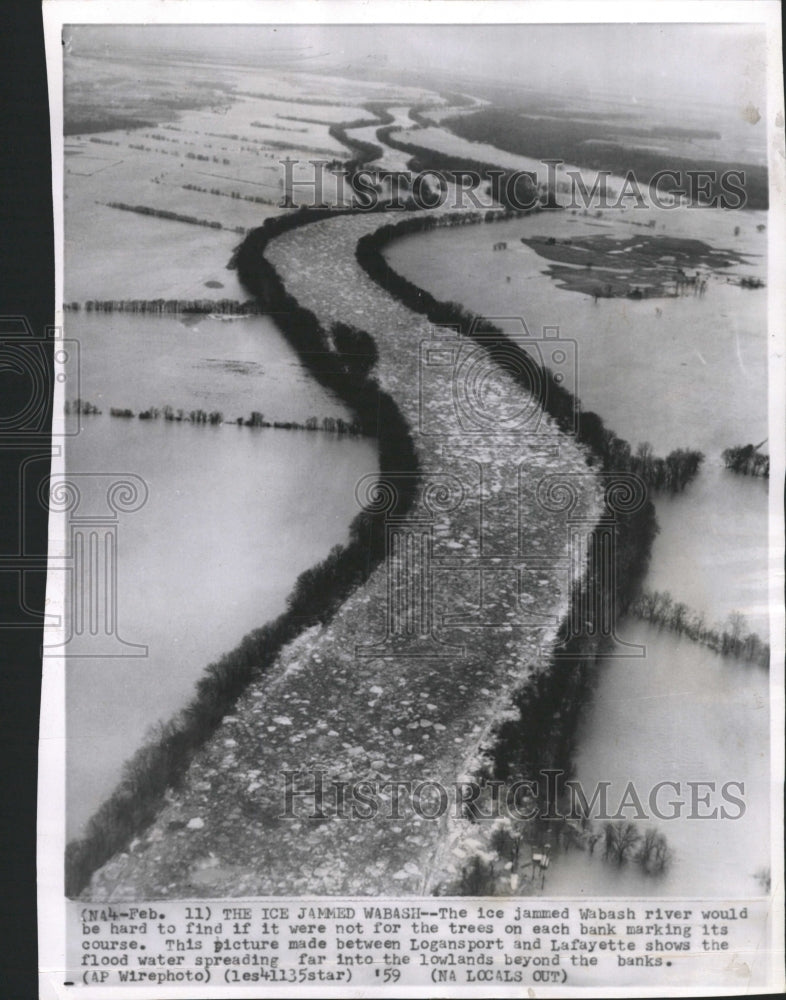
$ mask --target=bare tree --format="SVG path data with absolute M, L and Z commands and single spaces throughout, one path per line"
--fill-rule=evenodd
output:
M 636 854 L 635 859 L 647 874 L 653 875 L 663 873 L 668 867 L 671 861 L 671 851 L 663 834 L 651 828 L 645 831 L 639 849 Z
M 607 822 L 604 827 L 605 844 L 604 851 L 604 858 L 615 861 L 619 866 L 623 865 L 641 839 L 641 835 L 632 821 L 626 821 L 621 823 Z

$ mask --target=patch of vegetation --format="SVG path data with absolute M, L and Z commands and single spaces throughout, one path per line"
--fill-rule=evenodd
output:
M 682 602 L 676 602 L 668 591 L 654 591 L 644 590 L 629 606 L 628 613 L 659 627 L 687 637 L 721 655 L 767 667 L 770 660 L 770 647 L 757 634 L 750 632 L 744 615 L 737 611 L 732 611 L 722 625 L 708 626 L 702 614 L 692 610 Z
M 99 415 L 103 412 L 94 404 L 78 397 L 72 401 L 66 401 L 64 407 L 65 414 Z
M 764 442 L 758 445 L 748 444 L 744 446 L 736 446 L 724 450 L 721 456 L 724 462 L 725 468 L 737 474 L 756 477 L 769 478 L 770 460 L 768 455 L 759 451 Z
M 205 187 L 190 183 L 181 186 L 186 190 L 217 196 L 229 197 L 235 200 L 242 200 L 248 202 L 259 204 L 278 204 L 275 200 L 262 196 L 242 194 L 241 192 L 234 190 L 226 192 L 214 187 L 209 189 Z
M 156 123 L 152 120 L 139 118 L 116 111 L 109 112 L 105 109 L 97 110 L 93 112 L 85 109 L 73 110 L 66 102 L 63 133 L 66 137 L 113 131 L 124 129 L 137 129 L 153 127 Z
M 223 229 L 222 224 L 216 221 L 211 221 L 162 209 L 156 209 L 149 206 L 139 205 L 132 205 L 115 201 L 106 203 L 108 207 L 144 215 L 215 229 Z
M 201 299 L 193 300 L 159 299 L 149 300 L 135 299 L 133 300 L 86 300 L 83 304 L 72 302 L 64 304 L 65 311 L 80 311 L 83 305 L 85 312 L 114 313 L 136 313 L 160 315 L 165 314 L 189 314 L 206 315 L 210 314 L 233 315 L 253 315 L 261 312 L 258 303 L 253 299 L 241 301 L 226 299 Z
M 706 273 L 727 268 L 733 264 L 745 263 L 744 256 L 732 250 L 716 250 L 700 240 L 642 234 L 624 239 L 605 235 L 576 237 L 560 239 L 541 236 L 523 237 L 521 241 L 545 259 L 555 262 L 547 272 L 561 287 L 591 295 L 596 299 L 620 296 L 635 298 L 684 294 L 688 291 L 702 295 L 706 289 Z M 688 275 L 686 268 L 705 268 L 705 274 Z
M 578 167 L 604 171 L 623 176 L 632 171 L 643 190 L 659 171 L 675 171 L 678 176 L 663 176 L 659 186 L 664 193 L 679 188 L 690 170 L 714 171 L 716 180 L 707 183 L 707 199 L 716 199 L 724 194 L 720 178 L 730 170 L 738 170 L 742 173 L 741 187 L 745 190 L 747 208 L 764 210 L 768 209 L 768 175 L 766 167 L 729 162 L 699 161 L 674 155 L 666 150 L 650 149 L 619 141 L 652 135 L 645 129 L 570 118 L 544 118 L 523 115 L 517 110 L 493 107 L 445 120 L 441 124 L 463 139 L 490 144 L 508 152 L 541 160 L 557 156 Z

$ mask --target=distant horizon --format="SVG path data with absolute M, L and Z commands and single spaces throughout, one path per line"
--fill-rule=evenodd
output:
M 487 86 L 503 86 L 565 98 L 575 95 L 611 98 L 629 106 L 658 101 L 705 105 L 740 112 L 750 104 L 762 110 L 766 102 L 765 33 L 760 25 L 652 24 L 553 25 L 71 25 L 63 29 L 67 49 L 79 55 L 110 53 L 122 44 L 123 54 L 178 54 L 183 57 L 208 56 L 219 64 L 230 58 L 238 65 L 266 69 L 279 68 L 284 72 L 354 73 L 374 64 L 374 77 L 400 75 L 459 78 Z M 699 46 L 703 56 L 700 64 L 693 58 Z

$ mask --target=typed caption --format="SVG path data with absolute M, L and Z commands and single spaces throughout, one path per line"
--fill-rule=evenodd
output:
M 539 897 L 504 900 L 447 899 L 437 897 L 413 901 L 212 900 L 69 904 L 68 970 L 63 985 L 74 991 L 81 987 L 146 987 L 163 993 L 167 987 L 223 987 L 228 997 L 263 988 L 279 996 L 299 986 L 331 986 L 333 991 L 442 985 L 444 993 L 472 987 L 504 992 L 505 988 L 629 986 L 674 989 L 691 982 L 717 986 L 751 988 L 766 978 L 767 900 L 759 899 L 731 905 L 704 901 L 625 900 L 608 902 L 546 901 Z

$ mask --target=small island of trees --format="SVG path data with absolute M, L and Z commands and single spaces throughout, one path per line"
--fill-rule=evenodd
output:
M 233 420 L 225 420 L 223 412 L 198 409 L 187 411 L 181 408 L 176 409 L 167 404 L 162 407 L 151 406 L 137 414 L 130 408 L 111 407 L 109 413 L 113 418 L 131 419 L 135 417 L 144 421 L 163 420 L 167 422 L 186 423 L 198 426 L 219 426 L 223 425 L 252 428 L 318 432 L 355 437 L 365 433 L 359 419 L 347 420 L 337 416 L 310 416 L 303 421 L 285 420 L 268 420 L 261 411 L 252 411 L 248 417 L 239 416 Z M 102 411 L 93 404 L 80 399 L 65 403 L 65 413 L 99 415 Z
M 100 415 L 102 412 L 97 405 L 89 401 L 77 397 L 75 400 L 65 402 L 64 410 L 65 414 L 86 415 Z
M 738 474 L 756 477 L 769 478 L 770 459 L 768 455 L 759 451 L 766 440 L 757 445 L 750 444 L 731 447 L 724 450 L 721 456 L 727 469 Z
M 143 205 L 133 205 L 121 202 L 113 201 L 105 203 L 107 207 L 148 216 L 220 230 L 226 228 L 220 222 L 201 219 L 194 216 L 181 214 L 168 210 L 158 209 Z M 245 232 L 242 226 L 240 231 Z
M 661 628 L 665 628 L 709 648 L 723 656 L 728 656 L 765 667 L 769 665 L 770 647 L 757 635 L 749 630 L 744 615 L 738 611 L 732 611 L 722 625 L 708 626 L 700 612 L 693 611 L 684 603 L 675 601 L 669 591 L 654 591 L 644 590 L 628 607 L 628 613 Z

